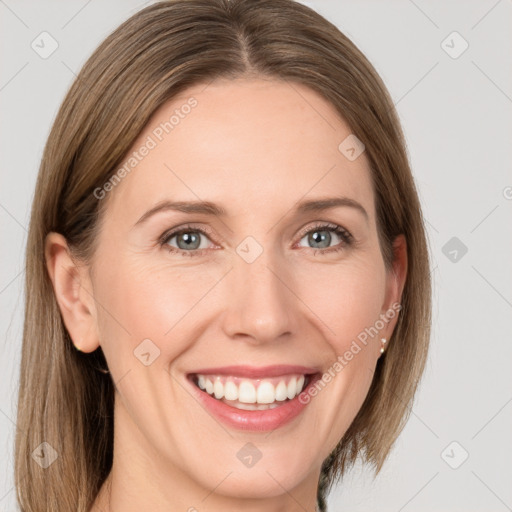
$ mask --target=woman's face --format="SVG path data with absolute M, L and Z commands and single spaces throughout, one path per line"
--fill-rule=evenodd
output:
M 129 153 L 121 181 L 96 192 L 108 204 L 91 270 L 90 324 L 81 336 L 84 352 L 102 345 L 116 389 L 115 422 L 116 457 L 130 466 L 120 470 L 150 478 L 150 485 L 165 493 L 171 481 L 197 487 L 196 504 L 214 488 L 216 494 L 249 498 L 276 496 L 309 486 L 315 490 L 322 462 L 346 432 L 368 393 L 384 336 L 389 339 L 396 319 L 386 322 L 377 334 L 363 337 L 400 297 L 402 281 L 385 269 L 378 240 L 371 178 L 366 154 L 349 137 L 352 133 L 327 101 L 303 85 L 257 79 L 216 82 L 192 87 L 159 109 Z M 332 377 L 313 395 L 294 396 L 329 370 Z M 350 199 L 330 207 L 316 208 L 314 201 Z

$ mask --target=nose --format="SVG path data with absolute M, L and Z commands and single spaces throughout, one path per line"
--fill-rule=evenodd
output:
M 227 301 L 227 307 L 225 311 L 223 326 L 226 333 L 231 339 L 241 339 L 253 345 L 285 341 L 292 333 L 292 321 L 294 326 L 298 326 L 298 322 L 292 320 L 296 316 L 297 300 L 292 291 L 289 272 L 285 269 L 285 262 L 277 262 L 274 258 L 267 257 L 266 250 L 254 262 L 248 263 L 241 258 L 236 258 L 233 269 L 227 277 L 226 287 Z

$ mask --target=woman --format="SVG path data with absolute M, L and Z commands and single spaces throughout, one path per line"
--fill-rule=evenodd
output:
M 36 187 L 27 246 L 25 323 L 21 366 L 15 472 L 18 499 L 22 510 L 60 511 L 199 510 L 326 510 L 326 494 L 360 455 L 378 474 L 405 422 L 426 362 L 430 328 L 431 291 L 428 249 L 422 215 L 400 125 L 387 90 L 371 64 L 338 29 L 308 7 L 290 0 L 173 0 L 153 4 L 132 16 L 101 44 L 82 69 L 63 102 L 46 145 Z

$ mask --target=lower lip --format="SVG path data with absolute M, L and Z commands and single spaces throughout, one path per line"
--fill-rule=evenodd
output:
M 273 409 L 261 410 L 245 410 L 232 407 L 221 401 L 214 398 L 207 393 L 201 390 L 189 379 L 200 401 L 212 415 L 229 426 L 233 427 L 240 430 L 253 431 L 269 431 L 274 430 L 283 426 L 290 422 L 300 414 L 310 402 L 302 403 L 298 398 L 318 379 L 316 375 L 310 377 L 310 381 L 307 388 L 293 399 L 287 401 L 282 405 Z

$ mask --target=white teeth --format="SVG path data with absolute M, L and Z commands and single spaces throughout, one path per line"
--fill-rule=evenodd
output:
M 197 375 L 197 383 L 198 387 L 219 400 L 237 402 L 237 407 L 248 410 L 252 410 L 273 408 L 279 406 L 276 402 L 282 402 L 293 399 L 302 391 L 305 381 L 305 375 L 299 375 L 278 378 L 260 379 L 253 380 L 227 376 L 213 375 L 209 376 L 203 375 Z
M 256 403 L 257 399 L 256 394 L 256 390 L 254 386 L 251 382 L 247 381 L 243 381 L 239 386 L 239 394 L 238 398 L 239 402 L 246 403 Z
M 227 381 L 224 387 L 224 395 L 227 400 L 238 400 L 238 388 L 234 382 L 230 381 Z
M 239 402 L 238 402 L 233 406 L 238 409 L 249 410 L 263 410 L 272 409 L 280 406 L 276 403 L 268 404 L 247 404 Z
M 260 404 L 269 404 L 275 402 L 275 392 L 274 387 L 271 382 L 266 381 L 261 383 L 258 388 L 257 393 L 257 402 Z
M 283 401 L 287 399 L 287 387 L 284 381 L 280 381 L 275 390 L 275 397 L 277 401 Z
M 215 398 L 219 399 L 223 398 L 224 394 L 224 387 L 222 383 L 220 380 L 216 380 L 213 387 L 214 391 Z
M 296 394 L 299 394 L 302 390 L 304 386 L 305 380 L 305 376 L 303 375 L 299 375 L 301 376 L 297 379 L 296 388 Z
M 287 389 L 287 395 L 288 399 L 292 399 L 296 396 L 297 386 L 297 378 L 293 377 L 288 384 Z

